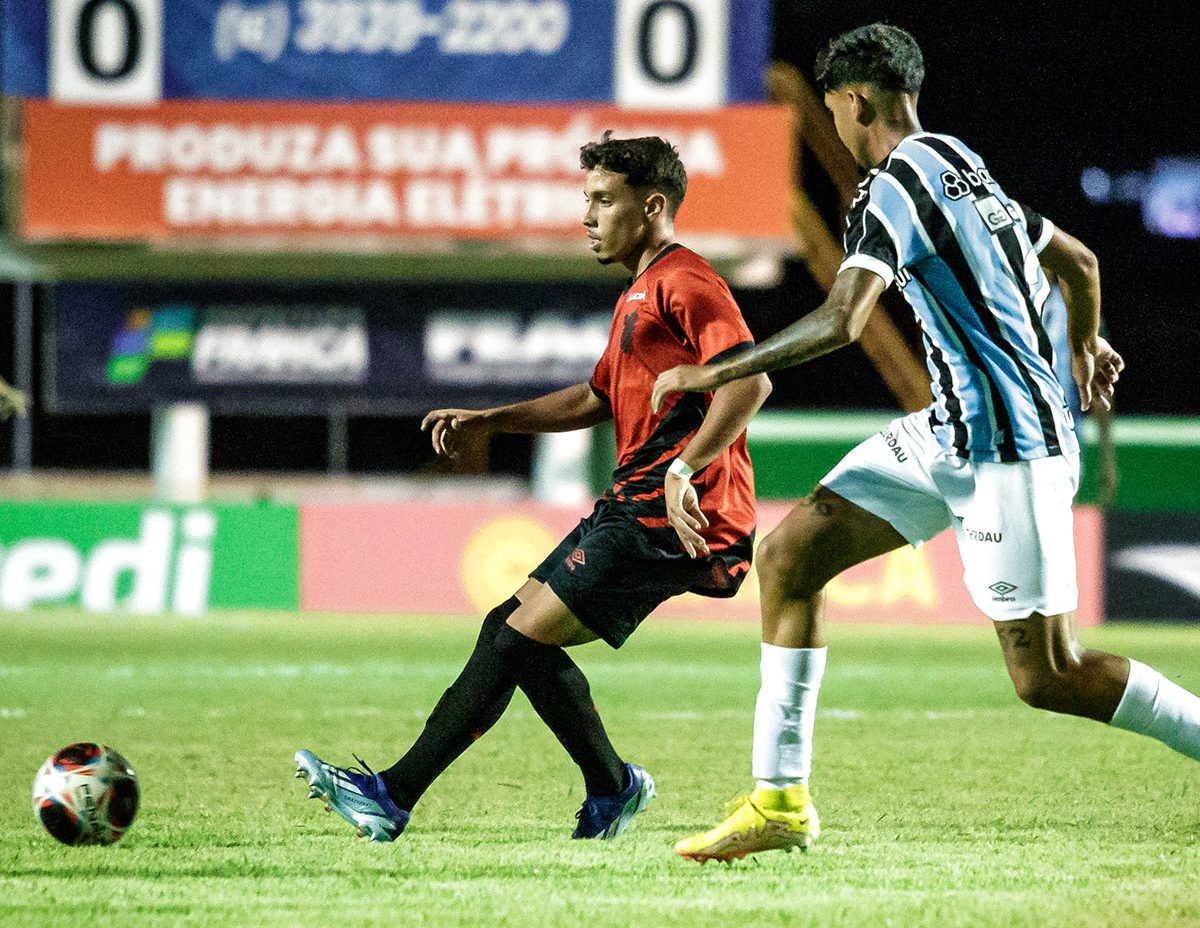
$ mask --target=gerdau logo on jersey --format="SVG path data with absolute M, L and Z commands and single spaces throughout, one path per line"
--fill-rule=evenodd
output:
M 217 528 L 216 516 L 208 510 L 194 510 L 178 515 L 166 510 L 149 510 L 142 514 L 137 537 L 105 538 L 84 552 L 69 538 L 33 537 L 0 547 L 0 608 L 17 610 L 37 604 L 77 602 L 86 610 L 100 612 L 123 610 L 144 615 L 169 611 L 190 615 L 201 614 L 207 610 L 212 568 L 212 544 Z

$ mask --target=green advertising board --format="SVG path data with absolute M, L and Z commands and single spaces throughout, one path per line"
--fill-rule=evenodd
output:
M 43 604 L 75 604 L 89 611 L 170 612 L 199 615 L 211 608 L 258 608 L 296 610 L 298 605 L 297 509 L 293 506 L 271 504 L 194 506 L 43 501 L 0 501 L 0 609 L 24 609 Z
M 760 499 L 796 499 L 808 493 L 840 459 L 861 441 L 884 428 L 899 413 L 799 413 L 771 411 L 757 415 L 748 426 L 748 445 L 754 463 L 756 491 Z M 1176 417 L 1117 417 L 1112 428 L 1118 479 L 1114 508 L 1147 511 L 1200 512 L 1200 419 Z M 1096 503 L 1098 495 L 1099 441 L 1095 421 L 1084 419 L 1082 437 L 1082 482 L 1075 503 Z

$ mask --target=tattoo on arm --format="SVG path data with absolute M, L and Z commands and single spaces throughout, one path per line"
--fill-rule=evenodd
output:
M 717 365 L 720 385 L 756 374 L 793 366 L 823 355 L 845 345 L 847 341 L 836 324 L 836 317 L 830 312 L 822 312 L 820 309 L 804 317 L 737 357 Z

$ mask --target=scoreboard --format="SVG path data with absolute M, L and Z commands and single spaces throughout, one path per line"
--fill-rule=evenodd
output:
M 3 0 L 4 44 L 0 87 L 6 94 L 88 104 L 151 104 L 165 99 L 358 101 L 379 100 L 538 103 L 590 102 L 642 108 L 706 110 L 760 100 L 770 43 L 770 0 Z
M 750 242 L 777 249 L 787 240 L 792 130 L 786 111 L 760 102 L 769 38 L 767 0 L 3 0 L 3 91 L 23 99 L 18 233 L 28 241 L 225 240 L 234 246 L 251 237 L 275 246 L 312 245 L 320 236 L 388 242 L 476 239 L 560 242 L 578 239 L 581 195 L 578 147 L 612 128 L 619 137 L 659 134 L 679 147 L 691 182 L 679 230 L 697 245 Z
M 770 0 L 0 0 L 0 92 L 21 100 L 14 233 L 26 242 L 156 242 L 173 249 L 422 251 L 458 258 L 480 252 L 463 241 L 530 254 L 583 252 L 581 146 L 611 128 L 619 138 L 659 134 L 676 145 L 689 174 L 688 194 L 677 223 L 681 238 L 708 254 L 777 253 L 788 248 L 793 130 L 788 111 L 763 102 L 763 78 L 770 47 Z M 318 287 L 301 279 L 282 289 L 243 287 L 199 280 L 177 286 L 148 280 L 119 285 L 100 281 L 55 284 L 48 290 L 48 399 L 52 407 L 80 412 L 135 410 L 188 399 L 241 410 L 416 409 L 460 397 L 508 402 L 585 378 L 608 320 L 584 313 L 608 302 L 589 289 L 523 284 L 502 301 L 503 287 Z M 550 344 L 589 355 L 545 356 L 529 350 Z

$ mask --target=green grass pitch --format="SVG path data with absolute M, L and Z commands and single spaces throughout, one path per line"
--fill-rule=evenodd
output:
M 343 764 L 355 750 L 375 766 L 387 766 L 407 744 L 470 650 L 477 623 L 463 619 L 230 614 L 204 620 L 104 618 L 46 611 L 0 619 L 0 926 L 355 926 L 723 926 L 1157 926 L 1200 925 L 1200 768 L 1156 743 L 1092 723 L 1037 713 L 1016 702 L 988 623 L 948 630 L 834 628 L 817 732 L 814 790 L 826 832 L 811 854 L 767 854 L 732 865 L 697 865 L 674 857 L 673 840 L 716 821 L 724 801 L 747 787 L 752 708 L 757 685 L 757 640 L 754 626 L 650 621 L 619 654 L 599 643 L 576 651 L 619 751 L 655 774 L 660 796 L 617 842 L 570 841 L 582 789 L 576 770 L 519 694 L 506 717 L 430 790 L 401 841 L 391 845 L 361 843 L 293 778 L 292 752 L 302 745 Z M 142 812 L 126 838 L 109 848 L 59 846 L 41 831 L 29 808 L 32 775 L 53 748 L 84 739 L 106 741 L 127 755 L 142 780 Z M 1110 627 L 1085 633 L 1084 643 L 1138 656 L 1192 689 L 1200 689 L 1200 635 L 1195 630 Z

